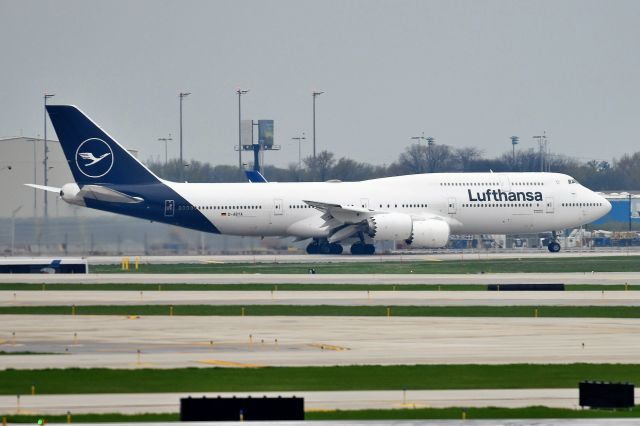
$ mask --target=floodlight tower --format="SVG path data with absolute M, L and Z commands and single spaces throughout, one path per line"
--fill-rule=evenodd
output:
M 239 138 L 238 140 L 239 168 L 241 172 L 243 170 L 242 159 L 242 130 L 241 107 L 241 99 L 242 95 L 246 94 L 251 90 L 247 89 L 241 89 L 239 88 L 235 91 L 238 95 L 238 119 L 239 129 L 238 136 Z
M 179 137 L 180 141 L 180 150 L 179 154 L 180 164 L 179 170 L 180 176 L 181 181 L 184 181 L 184 173 L 183 150 L 183 113 L 182 115 L 183 108 L 182 104 L 184 98 L 191 94 L 190 92 L 179 92 L 180 114 L 180 133 Z
M 515 170 L 516 161 L 515 148 L 516 146 L 519 142 L 519 137 L 515 136 L 513 136 L 509 139 L 511 139 L 512 149 L 512 170 Z
M 164 142 L 165 148 L 165 165 L 167 165 L 168 161 L 168 142 L 173 140 L 172 139 L 170 132 L 169 135 L 167 138 L 159 138 L 156 140 L 163 142 Z
M 546 131 L 541 135 L 533 136 L 533 140 L 534 138 L 538 143 L 539 147 L 540 167 L 540 171 L 543 172 L 545 171 L 545 162 L 547 142 Z
M 305 134 L 303 131 L 302 136 L 293 137 L 290 139 L 297 141 L 298 143 L 299 152 L 298 167 L 300 170 L 301 166 L 301 142 L 304 140 L 306 140 Z
M 44 158 L 43 162 L 44 170 L 44 185 L 48 187 L 48 154 L 47 127 L 47 112 L 46 110 L 47 100 L 55 96 L 55 94 L 50 94 L 45 92 L 43 96 L 44 102 Z M 43 191 L 44 195 L 44 215 L 45 219 L 48 218 L 48 191 Z
M 313 157 L 315 160 L 316 156 L 316 98 L 324 93 L 323 91 L 314 91 L 312 92 L 313 102 Z
M 424 136 L 424 132 L 422 132 L 421 136 L 415 136 L 411 137 L 412 140 L 425 141 L 427 140 L 427 137 Z

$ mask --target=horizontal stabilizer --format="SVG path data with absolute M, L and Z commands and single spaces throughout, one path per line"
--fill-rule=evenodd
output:
M 24 184 L 27 186 L 37 189 L 39 189 L 51 192 L 60 193 L 61 189 L 56 187 L 48 186 L 33 184 Z
M 144 201 L 143 198 L 131 196 L 110 188 L 98 185 L 84 185 L 78 195 L 86 199 L 92 199 L 105 202 L 124 203 L 131 204 L 136 203 L 140 203 Z

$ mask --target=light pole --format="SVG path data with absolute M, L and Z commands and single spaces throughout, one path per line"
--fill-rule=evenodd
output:
M 540 167 L 540 171 L 543 172 L 545 171 L 545 155 L 547 142 L 546 139 L 546 131 L 541 135 L 533 136 L 533 139 L 537 140 L 537 141 L 539 145 Z
M 33 143 L 33 182 L 36 183 L 37 181 L 37 171 L 36 148 L 36 143 L 38 139 L 36 139 L 31 138 L 26 140 L 29 141 Z M 32 190 L 34 191 L 33 208 L 33 217 L 35 218 L 37 214 L 37 189 L 35 188 Z M 37 136 L 39 139 L 39 134 Z
M 241 99 L 242 95 L 249 93 L 249 89 L 241 89 L 239 88 L 235 91 L 238 95 L 238 126 L 239 124 L 238 131 L 238 142 L 239 164 L 239 168 L 242 172 L 243 169 L 242 160 L 242 134 L 241 103 Z
M 184 182 L 184 173 L 183 150 L 183 118 L 182 114 L 183 108 L 182 106 L 184 98 L 191 94 L 190 92 L 179 92 L 180 108 L 180 124 L 179 128 L 180 134 L 180 150 L 179 154 L 180 160 L 180 165 L 179 170 L 180 176 L 180 180 Z
M 421 141 L 421 140 L 426 141 L 427 139 L 428 138 L 424 136 L 424 132 L 422 132 L 421 136 L 415 136 L 411 137 L 412 140 L 416 140 Z
M 512 149 L 512 169 L 514 172 L 516 164 L 516 159 L 515 148 L 516 146 L 519 142 L 519 137 L 515 136 L 513 136 L 509 139 L 511 139 Z
M 12 223 L 11 244 L 11 253 L 12 257 L 14 255 L 15 235 L 15 217 L 16 215 L 22 207 L 22 205 L 20 205 L 20 206 L 13 210 L 12 213 Z
M 313 99 L 313 157 L 315 160 L 316 156 L 316 98 L 325 92 L 321 91 L 315 91 L 312 93 Z
M 55 96 L 55 94 L 49 94 L 45 92 L 43 96 L 44 104 L 44 158 L 43 162 L 44 168 L 44 185 L 48 187 L 48 152 L 47 129 L 47 112 L 46 110 L 47 100 Z M 44 191 L 44 215 L 45 219 L 48 218 L 48 191 Z
M 160 141 L 164 142 L 165 146 L 165 166 L 167 165 L 168 159 L 168 150 L 167 146 L 168 141 L 172 141 L 172 138 L 170 133 L 168 138 L 158 138 L 158 141 Z
M 306 140 L 305 134 L 303 131 L 302 136 L 294 137 L 290 138 L 298 142 L 299 152 L 299 156 L 298 167 L 300 170 L 301 166 L 301 141 Z

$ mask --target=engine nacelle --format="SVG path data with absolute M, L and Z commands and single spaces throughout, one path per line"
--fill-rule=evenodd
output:
M 414 221 L 411 235 L 412 236 L 405 241 L 412 247 L 421 248 L 440 248 L 445 246 L 448 241 L 450 233 L 450 228 L 449 224 L 442 220 L 432 219 L 421 221 Z
M 383 240 L 405 240 L 411 238 L 412 224 L 412 220 L 410 216 L 402 213 L 388 213 L 386 214 L 377 214 L 369 218 L 367 221 L 369 229 L 368 233 L 373 239 L 378 241 Z
M 60 191 L 60 196 L 66 203 L 73 204 L 83 206 L 85 205 L 84 198 L 78 195 L 80 191 L 79 186 L 75 183 L 68 183 L 63 185 Z

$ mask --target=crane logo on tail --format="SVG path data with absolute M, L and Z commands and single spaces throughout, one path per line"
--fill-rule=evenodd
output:
M 81 173 L 86 176 L 92 178 L 99 178 L 107 174 L 112 168 L 114 162 L 113 157 L 113 152 L 111 148 L 106 142 L 101 139 L 95 138 L 91 138 L 82 142 L 78 147 L 75 158 L 76 165 Z

